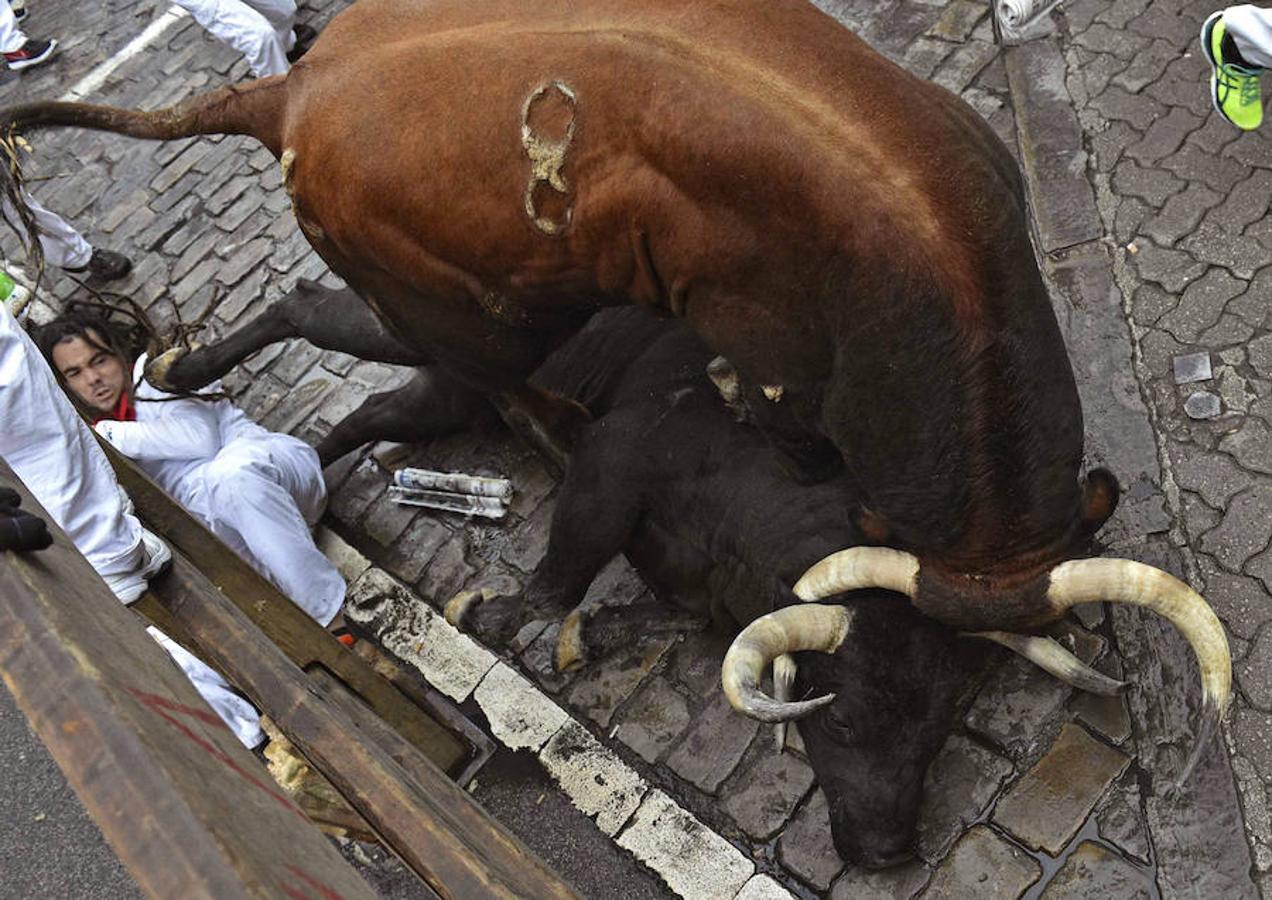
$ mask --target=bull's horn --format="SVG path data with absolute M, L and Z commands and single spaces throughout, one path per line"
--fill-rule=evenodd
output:
M 1052 638 L 1035 636 L 999 631 L 967 632 L 968 636 L 989 640 L 1004 646 L 1032 662 L 1047 672 L 1064 682 L 1085 691 L 1106 696 L 1116 695 L 1126 687 L 1126 683 L 1109 677 L 1088 666 Z
M 914 555 L 905 552 L 883 547 L 854 547 L 831 554 L 809 568 L 794 586 L 794 593 L 803 600 L 817 600 L 853 589 L 873 587 L 887 588 L 904 594 L 912 599 L 916 596 L 919 561 Z
M 774 699 L 780 703 L 789 702 L 798 667 L 790 654 L 782 654 L 773 659 L 773 691 Z M 780 721 L 774 727 L 776 751 L 779 755 L 783 753 L 786 745 L 787 721 Z
M 834 652 L 852 629 L 852 613 L 846 607 L 810 604 L 785 607 L 754 620 L 733 641 L 722 663 L 722 684 L 725 695 L 733 707 L 743 714 L 761 721 L 773 723 L 802 717 L 831 702 L 835 694 L 799 702 L 778 702 L 763 694 L 759 687 L 761 677 L 768 663 L 782 654 L 800 651 Z
M 1197 658 L 1202 684 L 1202 722 L 1195 746 L 1180 778 L 1181 782 L 1187 779 L 1228 703 L 1231 685 L 1231 659 L 1223 626 L 1200 594 L 1170 574 L 1145 564 L 1129 560 L 1100 558 L 1070 561 L 1057 566 L 1050 572 L 1047 600 L 1061 611 L 1082 602 L 1108 601 L 1134 604 L 1151 609 L 1169 620 L 1189 642 Z

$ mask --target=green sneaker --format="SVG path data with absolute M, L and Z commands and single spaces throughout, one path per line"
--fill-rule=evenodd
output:
M 1262 68 L 1245 66 L 1225 61 L 1222 46 L 1226 33 L 1221 10 L 1209 16 L 1203 25 L 1200 36 L 1203 49 L 1212 67 L 1211 84 L 1212 100 L 1216 110 L 1236 127 L 1248 131 L 1258 128 L 1262 120 L 1261 87 Z

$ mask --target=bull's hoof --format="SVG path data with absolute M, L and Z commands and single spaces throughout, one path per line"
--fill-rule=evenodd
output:
M 167 393 L 174 393 L 179 389 L 170 383 L 169 376 L 170 370 L 174 364 L 190 353 L 185 347 L 178 346 L 170 349 L 147 362 L 144 371 L 144 377 L 154 388 Z
M 454 596 L 444 607 L 444 616 L 447 622 L 461 631 L 466 631 L 471 623 L 472 614 L 481 603 L 488 598 L 485 590 L 464 590 Z
M 561 626 L 554 652 L 554 669 L 560 673 L 578 672 L 588 661 L 583 632 L 585 622 L 588 617 L 584 612 L 576 609 L 568 615 Z

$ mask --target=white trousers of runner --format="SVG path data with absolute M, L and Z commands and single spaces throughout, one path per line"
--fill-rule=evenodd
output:
M 0 3 L 3 8 L 0 11 L 0 53 L 6 53 L 18 50 L 26 42 L 27 37 L 18 26 L 15 15 L 7 2 Z
M 142 566 L 141 524 L 130 510 L 107 459 L 83 420 L 74 410 L 35 344 L 0 302 L 0 455 L 99 574 L 125 574 Z M 232 690 L 220 675 L 151 626 L 147 631 L 163 646 L 199 692 L 246 746 L 254 747 L 264 739 L 256 710 Z
M 32 197 L 24 192 L 24 196 L 38 226 L 40 242 L 47 264 L 64 268 L 79 268 L 88 264 L 93 251 L 92 246 L 82 235 L 60 216 L 41 205 Z M 3 203 L 3 215 L 8 221 L 16 224 L 18 220 L 11 204 L 6 199 Z M 7 8 L 7 3 L 0 1 L 0 8 Z
M 326 489 L 317 455 L 311 446 L 289 435 L 269 432 L 232 439 L 211 459 L 188 472 L 172 487 L 175 498 L 323 627 L 330 623 L 343 606 L 347 584 L 336 568 L 316 546 L 311 532 L 326 505 Z
M 1272 10 L 1247 4 L 1226 8 L 1223 14 L 1223 21 L 1227 34 L 1231 35 L 1240 53 L 1248 62 L 1263 67 L 1272 67 Z
M 244 56 L 254 76 L 258 78 L 286 73 L 290 67 L 285 55 L 294 47 L 295 37 L 293 30 L 297 6 L 294 0 L 175 0 L 176 4 L 189 11 L 196 21 L 214 37 L 228 44 Z

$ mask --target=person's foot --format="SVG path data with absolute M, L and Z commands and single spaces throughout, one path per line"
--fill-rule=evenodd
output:
M 139 568 L 130 572 L 118 575 L 103 577 L 107 584 L 120 601 L 127 605 L 136 601 L 145 592 L 148 582 L 168 569 L 172 562 L 172 552 L 163 540 L 143 527 L 141 532 L 143 561 Z
M 103 282 L 116 280 L 125 276 L 131 271 L 132 264 L 129 258 L 117 252 L 95 248 L 87 264 L 79 267 L 67 267 L 66 271 L 78 274 L 87 273 L 91 280 Z
M 1262 67 L 1251 65 L 1241 57 L 1233 40 L 1227 34 L 1222 11 L 1217 11 L 1209 16 L 1203 25 L 1200 38 L 1203 50 L 1212 67 L 1210 84 L 1213 106 L 1224 118 L 1242 130 L 1254 130 L 1260 126 L 1262 119 L 1261 86 Z
M 47 40 L 29 39 L 15 51 L 3 53 L 6 67 L 11 70 L 20 70 L 44 63 L 52 57 L 57 47 L 57 40 Z
M 298 24 L 292 29 L 296 39 L 292 49 L 285 55 L 289 63 L 295 63 L 308 51 L 318 36 L 318 32 L 308 25 Z

